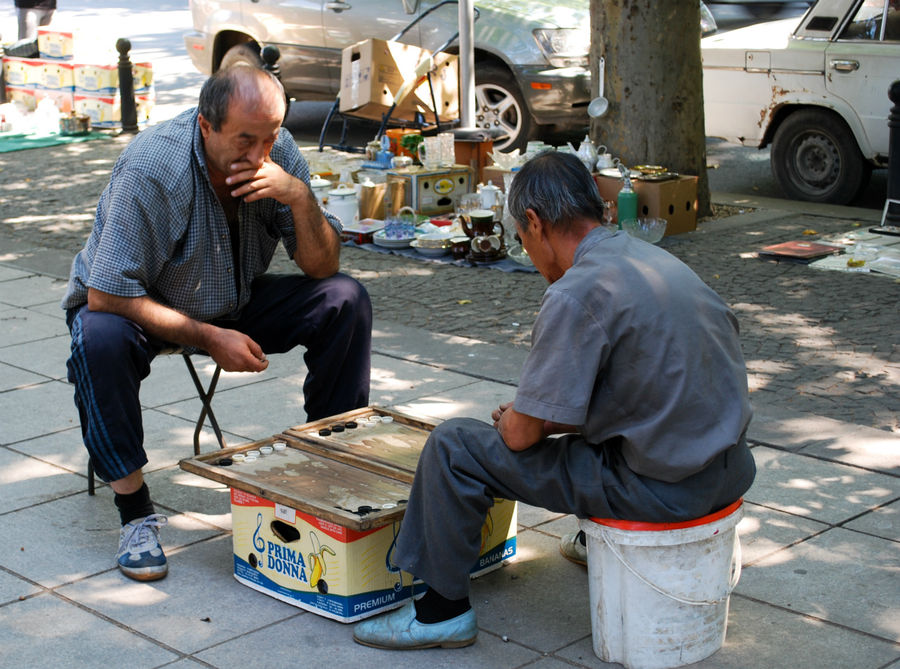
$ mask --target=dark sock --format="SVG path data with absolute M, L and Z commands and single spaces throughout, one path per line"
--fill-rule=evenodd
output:
M 436 623 L 451 619 L 467 611 L 471 608 L 468 597 L 456 600 L 451 600 L 444 597 L 430 587 L 421 598 L 415 601 L 416 618 L 420 623 L 429 624 Z
M 122 494 L 116 493 L 114 498 L 115 504 L 119 510 L 121 522 L 123 526 L 127 523 L 138 518 L 142 518 L 155 513 L 155 510 L 149 494 L 149 490 L 145 482 L 141 488 L 133 493 L 127 494 Z
M 582 546 L 586 546 L 586 535 L 584 531 L 580 530 L 579 530 L 577 534 L 576 539 Z

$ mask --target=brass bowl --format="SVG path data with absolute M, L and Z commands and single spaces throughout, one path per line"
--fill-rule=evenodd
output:
M 638 172 L 644 175 L 652 175 L 665 173 L 667 170 L 665 167 L 657 165 L 636 165 L 633 169 Z

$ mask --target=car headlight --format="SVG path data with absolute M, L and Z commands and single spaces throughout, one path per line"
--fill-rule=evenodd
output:
M 590 48 L 590 35 L 589 26 L 582 28 L 536 29 L 533 33 L 539 47 L 551 65 L 558 67 L 588 66 L 588 56 Z

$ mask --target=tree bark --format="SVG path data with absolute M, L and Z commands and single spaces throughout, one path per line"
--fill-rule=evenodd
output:
M 706 170 L 706 150 L 700 43 L 700 13 L 698 0 L 590 0 L 592 45 L 590 58 L 593 81 L 600 82 L 600 58 L 605 60 L 602 93 L 609 101 L 608 111 L 603 117 L 590 120 L 590 137 L 596 145 L 604 145 L 626 165 L 649 164 L 665 166 L 669 171 L 698 176 L 698 217 L 710 213 L 709 189 Z M 601 90 L 596 84 L 595 94 Z

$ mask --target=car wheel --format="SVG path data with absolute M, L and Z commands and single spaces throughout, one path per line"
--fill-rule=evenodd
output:
M 476 127 L 500 134 L 494 138 L 494 149 L 507 152 L 517 148 L 524 152 L 534 125 L 523 97 L 511 73 L 495 66 L 484 66 L 480 68 L 476 66 L 476 78 L 475 95 L 476 107 L 474 123 Z
M 262 68 L 264 64 L 258 49 L 254 44 L 248 43 L 242 43 L 231 47 L 223 57 L 219 67 L 221 69 L 240 63 Z
M 793 113 L 782 122 L 775 134 L 770 155 L 771 165 L 774 175 L 784 191 L 791 198 L 809 201 L 845 204 L 851 201 L 864 185 L 867 163 L 858 148 L 849 127 L 836 115 L 828 111 L 807 109 Z

